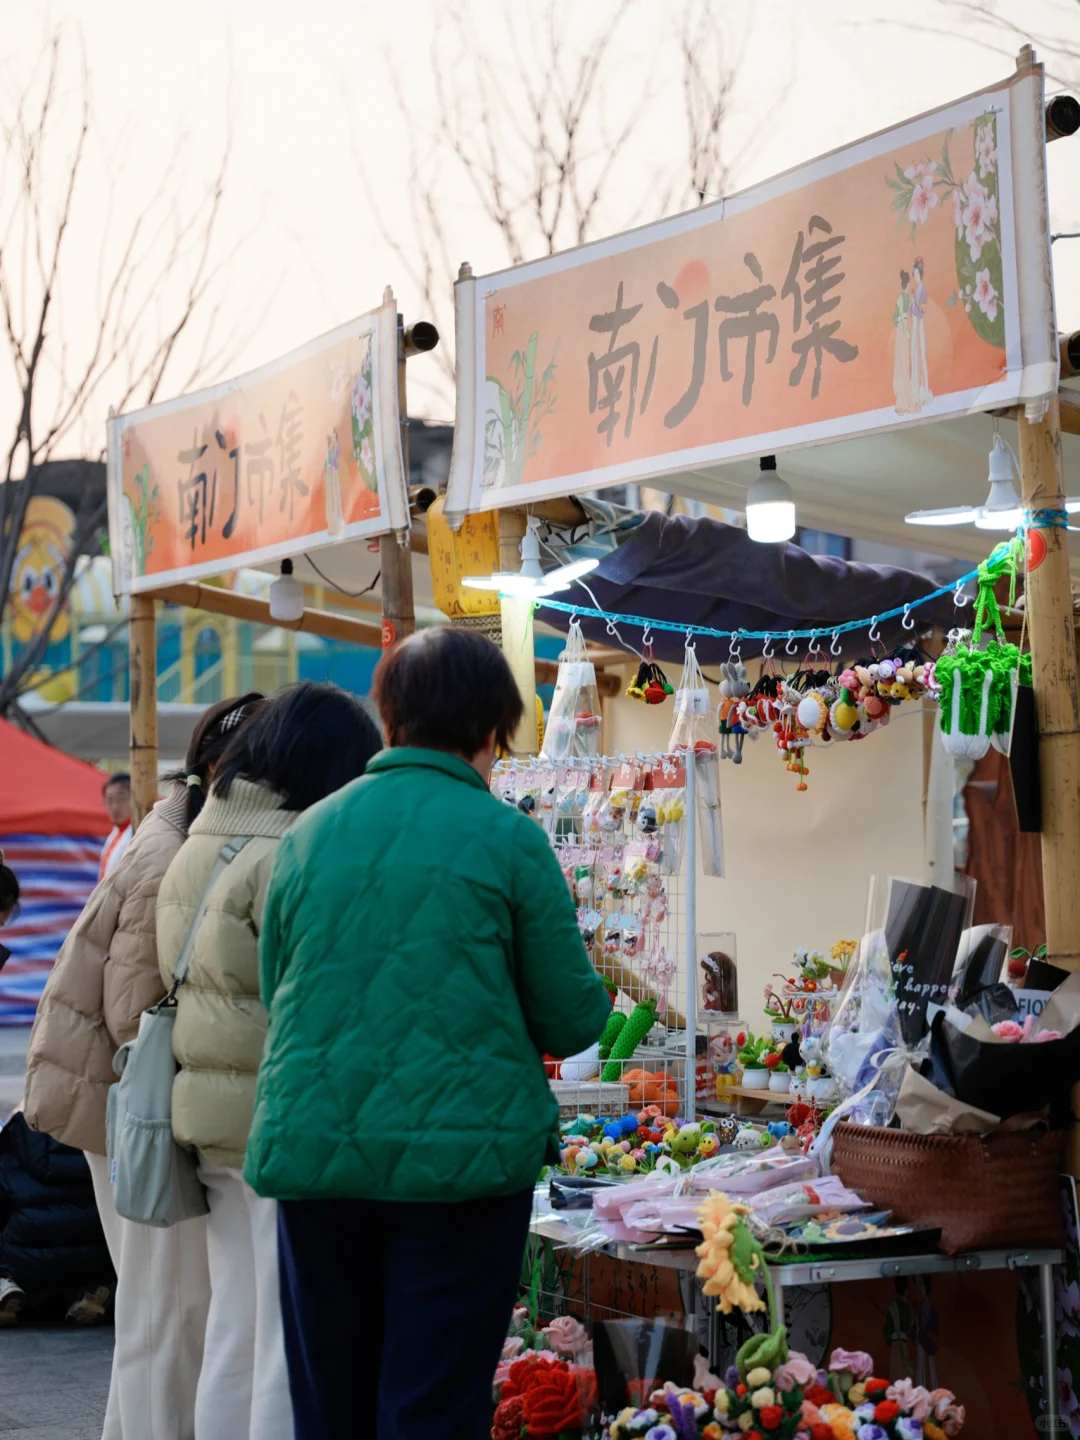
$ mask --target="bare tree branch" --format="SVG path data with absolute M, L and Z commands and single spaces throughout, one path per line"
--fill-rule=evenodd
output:
M 97 432 L 89 454 L 104 457 L 102 422 L 108 399 L 121 408 L 154 401 L 169 386 L 178 390 L 211 380 L 230 364 L 248 334 L 238 326 L 222 338 L 223 290 L 245 240 L 223 251 L 218 242 L 232 150 L 232 126 L 227 120 L 220 164 L 201 196 L 187 192 L 180 162 L 184 136 L 128 228 L 117 238 L 112 231 L 117 174 L 95 189 L 97 234 L 83 235 L 82 202 L 87 146 L 94 122 L 90 82 L 80 36 L 76 82 L 65 84 L 72 42 L 59 26 L 48 33 L 36 68 L 0 123 L 0 363 L 9 363 L 17 398 L 0 474 L 0 622 L 6 616 L 20 539 L 30 502 L 40 489 L 43 469 L 80 430 Z M 107 509 L 87 496 L 79 508 L 71 547 L 46 621 L 18 651 L 0 685 L 0 714 L 15 702 L 47 650 L 51 630 L 74 585 L 80 558 L 99 552 Z M 88 334 L 65 323 L 63 302 L 77 230 L 82 258 L 95 246 L 98 257 L 94 321 Z M 183 360 L 187 367 L 185 386 L 175 385 L 171 377 Z M 75 95 L 74 120 L 65 101 Z

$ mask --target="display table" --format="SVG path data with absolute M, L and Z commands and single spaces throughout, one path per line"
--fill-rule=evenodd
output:
M 1040 1422 L 1050 1434 L 1057 1429 L 1058 1401 L 1056 1362 L 1057 1340 L 1054 1300 L 1053 1267 L 1065 1261 L 1063 1250 L 1015 1250 L 977 1251 L 951 1257 L 937 1252 L 920 1255 L 900 1255 L 848 1260 L 789 1261 L 769 1266 L 776 1301 L 777 1323 L 784 1323 L 784 1290 L 798 1287 L 919 1275 L 965 1274 L 980 1271 L 1038 1269 L 1042 1338 L 1042 1368 L 1046 1411 Z M 698 1262 L 693 1247 L 658 1249 L 611 1242 L 600 1252 L 622 1261 L 695 1273 Z M 548 1208 L 546 1194 L 541 1200 L 538 1192 L 539 1205 L 531 1226 L 531 1233 L 561 1246 L 573 1246 L 588 1212 L 555 1212 Z M 710 1327 L 710 1362 L 718 1361 L 715 1330 Z M 699 1291 L 694 1287 L 691 1313 L 695 1313 Z M 581 1215 L 582 1220 L 566 1218 Z

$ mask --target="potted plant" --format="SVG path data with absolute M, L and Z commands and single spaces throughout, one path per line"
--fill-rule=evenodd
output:
M 842 988 L 846 981 L 852 961 L 858 947 L 858 942 L 854 940 L 840 940 L 831 947 L 830 955 L 833 963 L 829 971 L 829 975 L 832 985 L 838 990 Z
M 788 1093 L 790 1086 L 790 1072 L 788 1066 L 783 1062 L 779 1049 L 774 1049 L 765 1055 L 764 1060 L 769 1073 L 768 1086 L 769 1090 L 776 1093 Z
M 786 1043 L 799 1027 L 800 1022 L 794 1014 L 794 1008 L 796 996 L 794 982 L 779 975 L 773 977 L 781 982 L 781 986 L 778 990 L 771 983 L 766 986 L 764 994 L 764 1012 L 769 1021 L 774 1041 Z
M 773 1053 L 771 1042 L 763 1035 L 755 1038 L 752 1033 L 747 1033 L 738 1054 L 738 1060 L 743 1072 L 743 1087 L 747 1089 L 765 1089 L 769 1088 L 770 1071 L 766 1064 L 766 1055 Z

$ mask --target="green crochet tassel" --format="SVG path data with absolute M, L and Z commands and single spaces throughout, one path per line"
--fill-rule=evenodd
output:
M 656 1019 L 656 999 L 649 999 L 636 1005 L 612 1046 L 611 1055 L 601 1074 L 601 1082 L 616 1082 L 621 1078 L 624 1061 L 631 1058 L 638 1045 L 652 1029 Z

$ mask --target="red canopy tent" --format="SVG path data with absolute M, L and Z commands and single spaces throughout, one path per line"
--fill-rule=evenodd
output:
M 0 834 L 31 833 L 42 835 L 105 836 L 111 827 L 102 802 L 103 774 L 94 767 L 54 749 L 19 730 L 6 721 L 0 720 Z
M 0 974 L 0 1024 L 31 1023 L 47 974 L 66 935 L 96 883 L 102 839 L 110 829 L 101 794 L 104 778 L 97 769 L 54 749 L 0 719 L 0 850 L 21 884 L 21 905 L 18 917 L 5 928 L 1 937 L 12 956 Z

